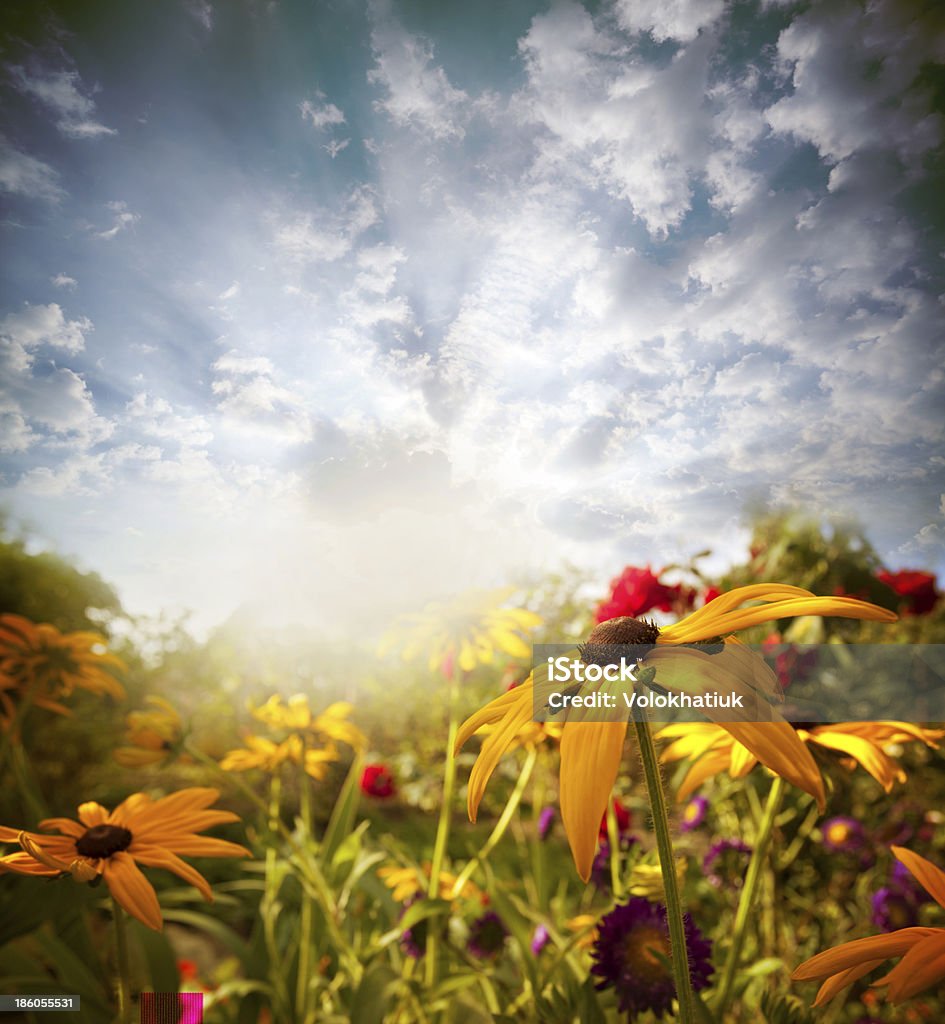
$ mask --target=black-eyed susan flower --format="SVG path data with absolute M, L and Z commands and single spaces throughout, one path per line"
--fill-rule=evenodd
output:
M 125 666 L 122 660 L 107 650 L 105 638 L 95 632 L 85 631 L 63 633 L 49 623 L 37 624 L 19 615 L 3 614 L 0 618 L 0 719 L 6 724 L 13 719 L 18 701 L 26 698 L 29 703 L 60 714 L 70 714 L 69 709 L 60 702 L 78 689 L 123 700 L 126 691 L 112 673 L 124 671 Z
M 340 742 L 358 750 L 365 746 L 365 736 L 349 719 L 354 707 L 348 702 L 335 702 L 319 713 L 314 713 L 305 694 L 295 694 L 284 703 L 281 695 L 273 695 L 262 705 L 251 709 L 251 715 L 274 731 L 285 731 L 303 736 L 311 736 L 325 741 Z
M 244 735 L 244 747 L 229 751 L 220 762 L 220 767 L 226 771 L 237 772 L 258 769 L 270 774 L 275 774 L 286 764 L 301 766 L 310 777 L 320 781 L 326 777 L 331 764 L 339 760 L 338 750 L 331 744 L 323 748 L 307 747 L 297 733 L 293 733 L 281 742 L 250 734 Z
M 126 730 L 125 741 L 127 745 L 115 750 L 114 759 L 124 767 L 139 767 L 163 762 L 173 755 L 180 745 L 183 731 L 182 720 L 173 705 L 162 697 L 150 696 L 145 700 L 152 706 L 151 710 L 130 712 L 126 717 Z
M 619 618 L 599 624 L 589 636 L 588 646 L 635 645 L 645 649 L 644 665 L 655 669 L 657 685 L 668 691 L 693 694 L 732 692 L 743 696 L 752 721 L 724 721 L 725 715 L 708 708 L 704 711 L 763 764 L 814 796 L 822 807 L 825 802 L 823 780 L 811 754 L 795 732 L 770 703 L 779 691 L 776 678 L 764 661 L 734 637 L 726 636 L 730 631 L 794 616 L 824 615 L 892 622 L 897 617 L 886 609 L 847 597 L 822 598 L 798 587 L 776 584 L 757 584 L 723 594 L 674 625 L 664 627 L 630 618 Z M 598 839 L 598 828 L 619 770 L 628 723 L 615 716 L 602 722 L 599 710 L 587 715 L 570 712 L 562 731 L 559 793 L 562 817 L 577 869 L 583 880 L 589 878 Z M 460 728 L 454 755 L 475 732 L 486 726 L 495 727 L 485 740 L 469 778 L 468 813 L 474 821 L 487 783 L 502 756 L 557 684 L 549 683 L 547 666 L 539 666 L 524 684 L 503 694 L 466 720 Z M 686 646 L 714 640 L 713 653 Z M 746 602 L 762 602 L 744 608 Z
M 859 765 L 878 781 L 886 792 L 890 792 L 896 782 L 906 782 L 906 773 L 886 749 L 910 742 L 920 742 L 931 748 L 936 748 L 945 731 L 909 723 L 893 721 L 866 722 L 860 721 L 812 726 L 795 730 L 800 741 L 840 754 L 840 764 L 848 768 Z M 759 763 L 759 759 L 722 726 L 708 723 L 678 723 L 663 728 L 657 736 L 673 741 L 662 750 L 661 759 L 668 762 L 690 759 L 692 763 L 677 791 L 679 800 L 685 799 L 709 778 L 724 772 L 735 778 L 744 777 Z M 764 722 L 757 726 L 762 730 L 769 728 Z
M 891 932 L 851 941 L 816 955 L 798 966 L 791 975 L 794 981 L 823 980 L 813 1006 L 820 1006 L 851 984 L 868 974 L 889 958 L 902 957 L 899 963 L 884 977 L 873 983 L 873 987 L 885 988 L 888 1001 L 897 1004 L 945 980 L 945 928 L 908 927 Z M 902 847 L 892 847 L 892 851 L 942 908 L 945 909 L 945 872 L 926 859 Z
M 219 790 L 195 786 L 156 800 L 143 793 L 132 794 L 111 812 L 96 802 L 83 803 L 78 809 L 78 820 L 54 817 L 40 822 L 41 834 L 0 826 L 0 842 L 20 844 L 21 850 L 0 857 L 0 870 L 35 876 L 71 875 L 78 881 L 90 882 L 102 876 L 113 897 L 128 913 L 153 930 L 162 929 L 163 920 L 157 895 L 138 865 L 167 869 L 197 888 L 206 899 L 212 901 L 212 892 L 205 878 L 181 857 L 247 857 L 251 852 L 237 843 L 197 834 L 213 826 L 240 820 L 233 812 L 210 808 L 219 796 Z
M 422 868 L 395 866 L 389 865 L 378 869 L 377 874 L 386 887 L 392 890 L 392 898 L 397 902 L 403 902 L 423 895 L 428 889 L 432 866 L 427 861 Z M 458 894 L 453 894 L 458 876 L 442 870 L 439 874 L 439 894 L 441 899 L 451 900 L 457 895 L 463 899 L 480 902 L 485 902 L 484 894 L 473 882 L 466 880 Z
M 526 639 L 528 631 L 542 624 L 542 618 L 529 610 L 502 607 L 515 592 L 514 586 L 495 590 L 466 592 L 449 602 L 432 602 L 420 612 L 402 615 L 381 641 L 380 650 L 381 656 L 399 647 L 403 661 L 412 661 L 421 656 L 426 656 L 430 671 L 438 670 L 448 678 L 452 678 L 457 666 L 464 671 L 470 671 L 480 664 L 491 664 L 497 651 L 523 660 L 531 656 L 531 648 Z
M 666 908 L 643 897 L 633 897 L 601 918 L 591 954 L 594 962 L 590 972 L 598 978 L 596 989 L 614 988 L 620 1011 L 633 1018 L 650 1010 L 658 1020 L 671 1010 L 676 994 L 675 982 L 669 963 L 672 957 Z M 689 962 L 689 975 L 693 990 L 698 991 L 708 986 L 713 971 L 710 944 L 687 914 L 684 921 Z

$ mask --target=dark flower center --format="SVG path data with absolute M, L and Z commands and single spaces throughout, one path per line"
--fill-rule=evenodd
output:
M 132 841 L 132 833 L 123 827 L 111 825 L 97 825 L 87 830 L 83 836 L 76 840 L 75 846 L 78 853 L 83 856 L 95 859 L 109 857 L 128 848 Z
M 665 961 L 670 955 L 666 937 L 658 928 L 642 926 L 632 929 L 625 938 L 624 955 L 625 964 L 633 974 L 640 978 L 667 976 Z
M 634 652 L 635 657 L 640 658 L 655 645 L 660 630 L 655 624 L 647 620 L 639 620 L 626 616 L 612 619 L 599 624 L 593 629 L 586 644 L 579 646 L 579 652 L 584 663 L 602 665 L 619 664 L 621 656 L 627 652 L 619 650 L 623 647 L 632 646 L 639 649 Z

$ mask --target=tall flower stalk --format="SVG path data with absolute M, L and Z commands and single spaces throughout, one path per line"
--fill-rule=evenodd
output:
M 649 722 L 644 718 L 633 720 L 646 783 L 664 888 L 671 947 L 671 963 L 679 1008 L 678 1019 L 681 1024 L 694 1024 L 694 1005 L 682 904 L 675 867 L 676 863 L 670 829 L 666 798 L 661 779 L 658 759 Z

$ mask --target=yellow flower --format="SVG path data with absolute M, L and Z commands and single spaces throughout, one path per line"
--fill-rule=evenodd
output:
M 399 903 L 418 895 L 426 895 L 432 866 L 428 861 L 423 866 L 422 874 L 418 868 L 386 866 L 378 869 L 377 874 L 387 888 L 392 889 L 392 898 Z M 453 890 L 458 877 L 449 872 L 441 871 L 439 877 L 440 899 L 453 901 L 454 896 Z M 482 901 L 483 893 L 475 884 L 467 880 L 457 895 L 465 899 Z
M 737 589 L 719 597 L 676 624 L 661 628 L 651 623 L 622 617 L 598 625 L 589 638 L 588 645 L 641 644 L 649 646 L 643 662 L 656 670 L 657 683 L 665 690 L 694 694 L 730 691 L 743 695 L 748 717 L 765 721 L 723 721 L 727 714 L 709 709 L 704 710 L 766 766 L 814 796 L 822 807 L 825 802 L 823 780 L 810 752 L 791 727 L 770 703 L 778 694 L 777 679 L 761 659 L 733 637 L 725 637 L 722 652 L 716 654 L 677 645 L 716 641 L 730 631 L 777 619 L 806 615 L 829 615 L 892 622 L 897 616 L 876 606 L 850 598 L 820 598 L 800 588 L 776 584 L 761 584 Z M 602 722 L 599 709 L 570 711 L 562 733 L 559 794 L 562 816 L 577 870 L 585 882 L 589 877 L 597 845 L 598 829 L 619 770 L 628 723 L 624 717 Z M 474 821 L 487 783 L 502 756 L 558 684 L 549 684 L 547 666 L 542 665 L 520 686 L 500 696 L 465 721 L 460 729 L 454 753 L 482 726 L 498 726 L 485 740 L 470 776 L 468 791 L 468 815 Z M 746 601 L 761 601 L 760 606 L 740 607 Z
M 886 987 L 889 1001 L 897 1004 L 942 981 L 945 977 L 945 928 L 911 927 L 848 942 L 814 956 L 797 967 L 791 976 L 793 981 L 825 979 L 813 1005 L 820 1006 L 851 984 L 881 965 L 888 957 L 902 957 L 899 963 L 883 978 L 873 983 L 875 987 Z M 892 850 L 897 858 L 917 879 L 941 907 L 945 910 L 945 872 L 924 858 L 903 848 L 893 846 Z
M 211 826 L 240 820 L 232 812 L 209 809 L 220 793 L 214 788 L 192 787 L 154 801 L 148 794 L 135 793 L 110 812 L 96 802 L 83 803 L 78 809 L 78 821 L 66 818 L 52 818 L 40 822 L 39 829 L 58 831 L 59 835 L 39 834 L 0 826 L 0 842 L 18 843 L 22 850 L 0 857 L 0 870 L 35 876 L 56 876 L 68 873 L 81 882 L 103 877 L 113 897 L 127 912 L 152 929 L 161 930 L 163 922 L 157 895 L 137 864 L 169 870 L 196 887 L 206 899 L 212 901 L 212 890 L 204 877 L 180 857 L 239 857 L 252 855 L 243 846 L 221 839 L 196 834 Z
M 277 773 L 283 764 L 290 763 L 303 766 L 306 773 L 317 780 L 325 779 L 330 764 L 338 761 L 338 754 L 333 745 L 320 749 L 306 747 L 298 734 L 292 733 L 282 743 L 250 734 L 245 735 L 245 747 L 228 752 L 219 763 L 224 771 L 241 771 L 260 769 L 271 774 Z
M 653 902 L 665 902 L 665 892 L 661 866 L 657 864 L 638 863 L 630 869 L 628 885 L 628 891 L 631 895 L 642 896 Z M 686 868 L 686 857 L 678 857 L 675 864 L 678 883 L 682 883 Z
M 182 721 L 174 707 L 165 699 L 151 695 L 145 700 L 156 709 L 149 711 L 133 711 L 126 716 L 127 729 L 125 738 L 128 745 L 117 749 L 114 753 L 114 759 L 124 767 L 139 767 L 164 761 L 172 754 L 182 739 Z
M 886 792 L 890 792 L 895 782 L 905 782 L 906 773 L 886 751 L 886 747 L 910 741 L 920 741 L 935 749 L 945 731 L 897 721 L 864 722 L 825 724 L 796 730 L 798 738 L 804 743 L 817 745 L 845 755 L 840 762 L 851 768 L 859 764 L 881 784 Z M 657 734 L 660 738 L 674 740 L 661 753 L 663 761 L 675 761 L 690 758 L 692 763 L 677 793 L 678 799 L 684 800 L 708 778 L 725 771 L 735 778 L 742 778 L 758 764 L 758 759 L 721 726 L 711 723 L 678 723 L 666 727 Z
M 591 914 L 582 914 L 568 920 L 566 924 L 567 929 L 576 935 L 575 944 L 579 949 L 590 949 L 595 943 L 597 935 L 598 916 Z
M 21 616 L 3 613 L 0 617 L 0 715 L 5 723 L 11 722 L 16 710 L 14 695 L 19 701 L 25 697 L 30 703 L 61 714 L 71 713 L 59 700 L 71 696 L 75 689 L 83 689 L 98 695 L 108 695 L 118 699 L 124 699 L 125 689 L 110 672 L 124 670 L 125 666 L 121 659 L 107 651 L 105 639 L 95 632 L 81 631 L 64 634 L 50 624 L 36 624 Z
M 412 661 L 422 655 L 427 655 L 429 670 L 440 670 L 447 678 L 452 678 L 457 664 L 461 670 L 468 672 L 480 664 L 491 664 L 496 651 L 500 651 L 514 658 L 527 659 L 531 654 L 531 647 L 522 636 L 542 623 L 541 617 L 531 611 L 500 607 L 516 592 L 514 587 L 488 591 L 470 591 L 447 603 L 431 602 L 420 612 L 402 616 L 381 642 L 380 652 L 382 656 L 399 645 L 404 661 Z
M 277 731 L 284 730 L 299 733 L 310 733 L 326 739 L 345 743 L 355 749 L 362 749 L 366 742 L 363 734 L 347 720 L 354 706 L 347 702 L 336 702 L 317 715 L 313 714 L 307 697 L 302 694 L 295 694 L 284 704 L 281 695 L 273 695 L 260 707 L 250 709 L 253 717 Z

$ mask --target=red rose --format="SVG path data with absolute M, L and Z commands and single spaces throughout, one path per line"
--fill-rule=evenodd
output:
M 618 835 L 622 835 L 629 830 L 631 822 L 631 816 L 630 812 L 616 797 L 613 801 L 613 805 L 617 826 Z M 599 840 L 604 841 L 608 839 L 608 835 L 607 814 L 606 813 L 602 817 L 599 829 Z
M 894 573 L 883 571 L 878 574 L 878 579 L 892 589 L 901 599 L 902 610 L 906 614 L 919 615 L 928 613 L 932 611 L 939 597 L 936 587 L 936 578 L 934 574 L 916 570 L 904 570 Z
M 721 591 L 712 585 L 705 590 L 703 597 L 703 607 L 721 595 Z
M 366 794 L 375 798 L 386 799 L 395 795 L 396 789 L 391 771 L 386 765 L 379 763 L 365 765 L 360 782 L 360 789 Z
M 629 566 L 611 582 L 611 596 L 598 607 L 595 621 L 599 623 L 615 618 L 624 616 L 636 618 L 650 610 L 672 611 L 676 605 L 681 603 L 687 608 L 692 607 L 695 595 L 693 591 L 680 585 L 666 585 L 659 582 L 658 575 L 654 575 L 649 566 L 642 568 Z

